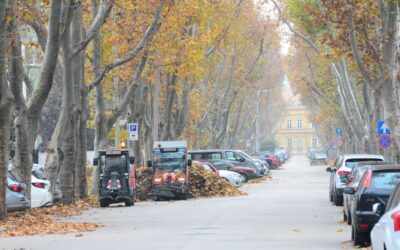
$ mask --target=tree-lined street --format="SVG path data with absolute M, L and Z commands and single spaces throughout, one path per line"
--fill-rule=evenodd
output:
M 106 225 L 94 232 L 84 233 L 80 238 L 74 234 L 8 238 L 0 240 L 2 247 L 6 249 L 22 248 L 29 249 L 79 249 L 85 246 L 95 249 L 119 249 L 128 247 L 138 249 L 275 249 L 345 249 L 350 243 L 350 229 L 341 223 L 342 214 L 340 208 L 332 206 L 328 199 L 328 175 L 323 166 L 310 166 L 308 162 L 304 156 L 292 156 L 291 160 L 281 169 L 272 172 L 272 178 L 261 184 L 249 184 L 240 189 L 249 195 L 230 198 L 193 199 L 185 201 L 153 202 L 141 202 L 130 208 L 115 206 L 105 209 L 92 209 L 76 220 L 91 221 Z

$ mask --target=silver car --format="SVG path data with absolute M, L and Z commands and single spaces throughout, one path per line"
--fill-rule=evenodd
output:
M 7 179 L 6 200 L 6 208 L 8 212 L 25 210 L 30 208 L 30 203 L 27 197 L 26 192 L 26 186 L 18 176 L 10 170 L 9 170 L 7 175 Z

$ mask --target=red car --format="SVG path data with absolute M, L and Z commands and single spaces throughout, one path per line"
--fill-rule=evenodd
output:
M 216 169 L 221 170 L 227 170 L 235 172 L 241 175 L 242 175 L 244 182 L 246 182 L 251 179 L 253 179 L 259 177 L 255 169 L 247 167 L 236 166 L 230 162 L 229 161 L 221 160 L 209 160 L 211 161 L 206 161 L 212 163 Z

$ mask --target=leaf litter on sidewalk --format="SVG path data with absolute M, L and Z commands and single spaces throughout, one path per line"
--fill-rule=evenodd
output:
M 102 226 L 101 224 L 89 222 L 71 222 L 63 221 L 63 219 L 79 215 L 84 211 L 92 207 L 94 202 L 90 199 L 85 201 L 79 201 L 72 205 L 54 205 L 53 207 L 45 208 L 36 208 L 31 210 L 18 212 L 9 213 L 6 221 L 0 222 L 0 237 L 7 237 L 20 236 L 33 235 L 54 234 L 77 233 L 89 231 L 93 231 Z

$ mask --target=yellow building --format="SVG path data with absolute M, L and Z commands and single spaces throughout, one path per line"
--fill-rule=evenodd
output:
M 292 153 L 303 153 L 307 152 L 311 148 L 321 148 L 314 126 L 309 119 L 310 113 L 305 107 L 300 105 L 293 107 L 288 107 L 286 111 L 278 125 L 276 136 L 276 138 L 278 145 L 286 147 L 290 149 Z

